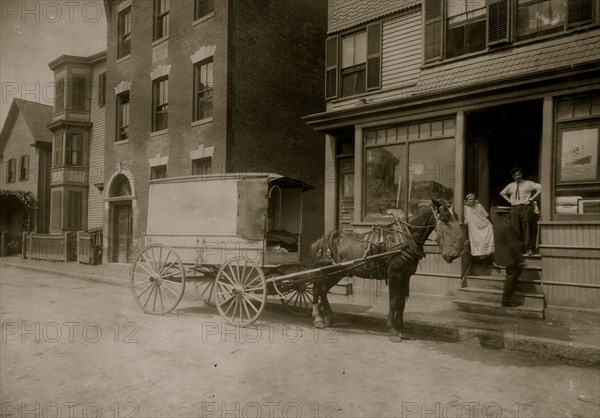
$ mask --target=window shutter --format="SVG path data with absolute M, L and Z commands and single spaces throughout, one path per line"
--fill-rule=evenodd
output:
M 424 56 L 425 62 L 436 60 L 442 58 L 442 7 L 444 6 L 445 2 L 438 0 L 425 0 L 425 35 Z
M 29 154 L 27 154 L 24 159 L 24 163 L 23 161 L 24 167 L 24 176 L 23 180 L 28 180 L 29 176 L 29 161 L 30 157 Z
M 569 0 L 568 19 L 568 24 L 573 25 L 591 22 L 593 15 L 593 0 Z
M 337 97 L 337 84 L 338 62 L 338 37 L 333 37 L 326 40 L 326 64 L 325 62 L 326 72 L 325 99 L 329 99 Z
M 488 3 L 488 31 L 487 42 L 488 46 L 510 42 L 510 4 L 509 0 L 490 0 Z
M 98 84 L 98 106 L 102 107 L 105 106 L 106 100 L 106 73 L 104 73 L 99 75 Z
M 380 22 L 367 26 L 367 67 L 366 74 L 367 80 L 366 85 L 368 90 L 373 89 L 377 89 L 381 87 L 381 66 L 382 56 L 381 52 L 382 48 L 382 35 L 381 37 L 382 26 Z

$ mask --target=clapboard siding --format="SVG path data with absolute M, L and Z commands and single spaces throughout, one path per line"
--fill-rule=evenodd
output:
M 419 74 L 419 68 L 421 64 L 421 44 L 422 40 L 421 31 L 421 16 L 420 7 L 409 11 L 393 19 L 384 22 L 383 27 L 383 38 L 382 83 L 382 90 L 392 88 L 412 82 L 416 82 Z M 389 70 L 394 68 L 394 72 Z
M 95 228 L 103 226 L 103 195 L 94 184 L 104 182 L 104 158 L 105 106 L 101 107 L 98 106 L 98 78 L 100 74 L 106 71 L 106 65 L 103 63 L 95 66 L 92 70 L 91 100 L 90 119 L 92 123 L 92 127 L 90 132 L 89 161 L 89 166 L 88 213 L 88 228 Z M 110 95 L 107 93 L 107 100 L 110 100 Z
M 590 224 L 545 223 L 541 225 L 541 244 L 543 277 L 545 282 L 544 291 L 548 305 L 594 309 L 600 309 L 600 258 L 594 256 L 590 249 L 596 249 L 600 247 L 600 224 Z

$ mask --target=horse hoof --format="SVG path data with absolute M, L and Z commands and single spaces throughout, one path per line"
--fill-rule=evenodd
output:
M 400 334 L 392 334 L 394 335 L 389 335 L 389 340 L 392 342 L 398 343 L 402 342 L 402 335 Z
M 320 329 L 324 329 L 326 326 L 324 322 L 320 321 L 316 321 L 315 323 L 314 321 L 314 327 Z

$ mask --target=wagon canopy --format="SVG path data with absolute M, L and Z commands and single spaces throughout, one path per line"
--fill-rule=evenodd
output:
M 149 193 L 147 223 L 147 235 L 232 237 L 236 236 L 251 240 L 259 240 L 264 238 L 266 230 L 268 199 L 273 187 L 287 196 L 301 195 L 301 191 L 310 190 L 314 187 L 302 181 L 270 173 L 234 173 L 203 176 L 192 176 L 152 180 L 149 185 Z M 292 212 L 298 211 L 297 216 L 287 216 L 292 220 L 286 227 L 299 230 L 301 223 L 301 198 L 291 198 L 284 209 Z

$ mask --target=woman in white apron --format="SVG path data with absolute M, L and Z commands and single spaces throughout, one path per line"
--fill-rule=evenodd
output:
M 467 194 L 464 207 L 465 219 L 465 223 L 468 227 L 469 237 L 472 256 L 483 258 L 493 253 L 495 249 L 494 244 L 494 236 L 491 222 L 488 219 L 488 214 L 481 204 L 477 201 L 474 194 Z

